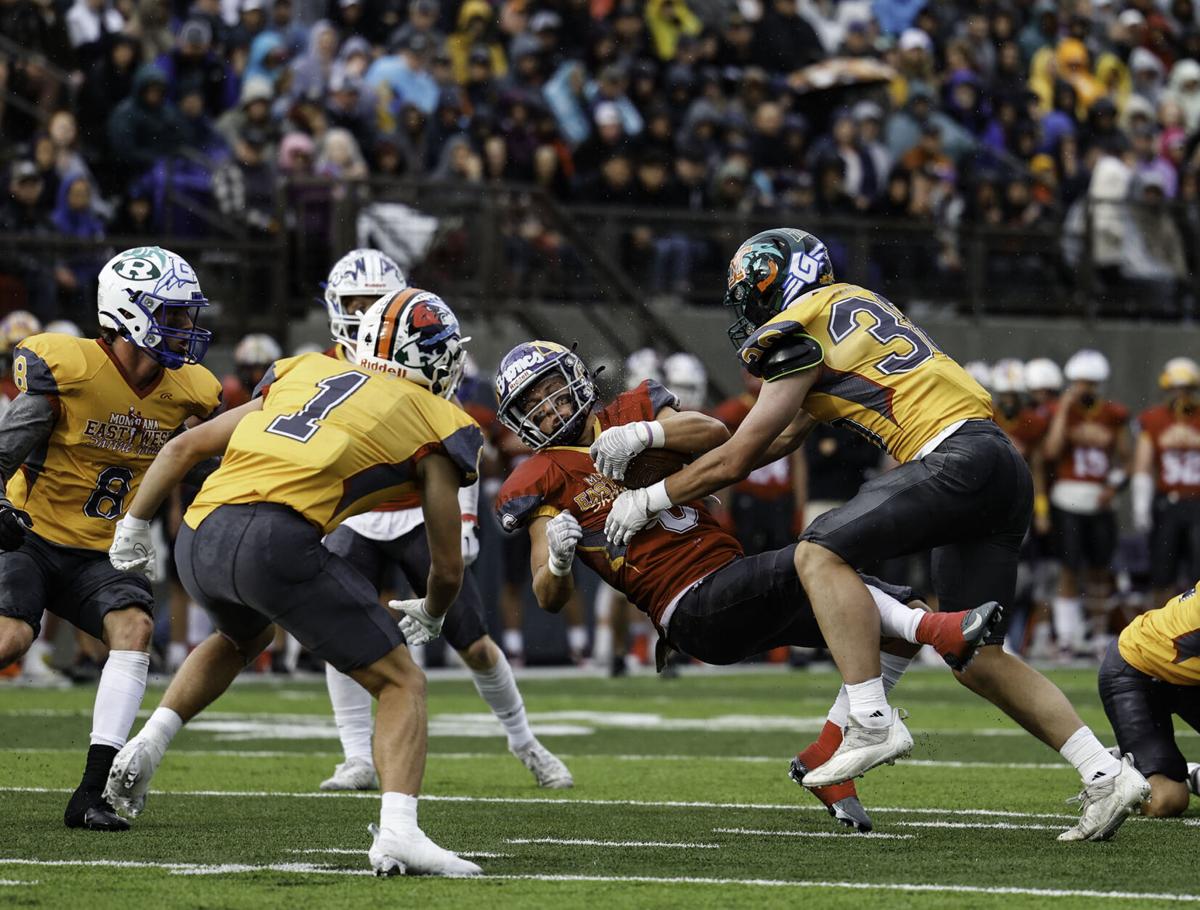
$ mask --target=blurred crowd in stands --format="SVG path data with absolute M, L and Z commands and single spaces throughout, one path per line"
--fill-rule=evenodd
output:
M 963 227 L 985 226 L 1025 233 L 1066 227 L 1108 285 L 1125 281 L 1167 293 L 1200 268 L 1200 21 L 1194 0 L 367 0 L 73 0 L 0 0 L 0 151 L 9 164 L 0 231 L 94 239 L 118 235 L 212 235 L 218 221 L 250 237 L 322 228 L 330 198 L 367 176 L 420 176 L 466 185 L 511 181 L 537 184 L 557 200 L 589 205 L 747 215 L 779 209 L 814 217 L 868 216 L 893 223 L 924 222 L 946 237 L 930 258 L 941 274 L 961 271 L 964 252 L 953 236 Z M 24 281 L 40 314 L 74 313 L 95 263 L 68 258 Z M 196 201 L 171 212 L 169 197 Z M 1080 260 L 1067 244 L 1066 268 Z

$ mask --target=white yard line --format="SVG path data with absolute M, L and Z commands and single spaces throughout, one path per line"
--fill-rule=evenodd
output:
M 1138 892 L 984 886 L 961 884 L 751 879 L 691 877 L 563 875 L 493 875 L 484 877 L 498 880 L 567 883 L 675 884 L 721 886 L 964 894 L 1007 895 L 1055 898 L 1061 897 L 1145 901 L 1200 902 L 1200 895 L 1163 892 Z M 344 869 L 305 863 L 238 864 L 205 864 L 99 860 L 48 860 L 0 858 L 0 866 L 23 866 L 93 868 L 98 862 L 107 867 L 138 869 L 158 869 L 184 875 L 212 875 L 250 873 L 266 871 L 305 874 L 368 876 L 374 874 L 368 869 Z
M 611 841 L 584 839 L 545 838 L 514 838 L 506 840 L 506 843 L 517 845 L 540 844 L 590 846 L 618 848 L 668 848 L 691 849 L 720 849 L 720 845 L 713 843 L 650 842 L 634 841 Z
M 38 880 L 27 881 L 27 880 L 4 879 L 0 879 L 0 886 L 30 886 L 39 884 Z
M 915 835 L 907 834 L 896 834 L 869 832 L 857 834 L 847 831 L 843 833 L 825 831 L 817 832 L 771 830 L 761 830 L 738 828 L 713 828 L 714 833 L 734 834 L 750 836 L 775 836 L 809 838 L 845 838 L 857 840 L 862 839 L 912 839 Z
M 309 848 L 307 849 L 290 849 L 285 852 L 290 854 L 311 855 L 364 855 L 364 848 Z M 512 854 L 486 851 L 457 851 L 457 856 L 469 858 L 510 858 Z
M 782 811 L 826 811 L 824 807 L 814 804 L 728 803 L 697 801 L 680 801 L 530 797 L 490 797 L 439 795 L 421 795 L 421 802 L 440 802 L 518 805 L 527 804 L 553 804 L 603 806 L 619 806 Z M 379 799 L 378 793 L 357 791 L 327 791 L 295 792 L 281 791 L 151 790 L 151 796 L 259 798 L 336 799 L 340 798 Z M 916 807 L 869 807 L 869 811 L 875 813 L 922 814 L 954 816 L 984 816 L 988 817 L 1078 820 L 1078 814 L 1021 812 L 984 809 L 967 809 Z M 69 788 L 19 787 L 0 787 L 0 792 L 61 794 L 75 792 Z

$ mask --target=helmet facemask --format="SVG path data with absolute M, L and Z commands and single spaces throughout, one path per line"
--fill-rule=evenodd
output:
M 198 364 L 204 359 L 212 338 L 211 332 L 198 327 L 200 310 L 210 303 L 202 296 L 187 301 L 171 299 L 145 292 L 133 291 L 130 296 L 127 310 L 123 304 L 120 308 L 122 319 L 118 333 L 143 350 L 167 369 L 177 369 L 186 364 Z M 177 350 L 170 342 L 182 342 L 183 350 Z
M 504 426 L 516 433 L 520 439 L 536 451 L 554 445 L 569 445 L 575 442 L 582 433 L 592 409 L 598 399 L 598 394 L 593 378 L 581 359 L 572 352 L 567 352 L 551 361 L 509 392 L 500 403 L 498 416 Z M 534 400 L 528 400 L 532 390 L 550 376 L 560 376 L 565 384 Z M 549 406 L 558 418 L 558 425 L 550 434 L 542 431 L 538 417 Z M 564 421 L 554 401 L 564 394 L 569 395 L 574 407 L 572 415 Z

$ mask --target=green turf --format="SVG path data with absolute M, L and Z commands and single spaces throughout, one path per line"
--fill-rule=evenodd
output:
M 339 750 L 320 683 L 238 685 L 177 738 L 157 777 L 146 813 L 127 835 L 66 831 L 60 814 L 83 763 L 93 692 L 0 688 L 0 882 L 37 882 L 0 885 L 0 906 L 29 907 L 360 907 L 384 901 L 410 901 L 423 908 L 487 901 L 498 906 L 793 906 L 802 900 L 833 908 L 882 901 L 889 907 L 1094 907 L 1148 903 L 1147 899 L 1004 894 L 1002 888 L 1183 895 L 1196 893 L 1195 865 L 1187 860 L 1200 833 L 1185 821 L 1130 820 L 1111 844 L 1059 845 L 1054 836 L 1072 822 L 1063 800 L 1077 790 L 1077 777 L 1052 754 L 940 672 L 913 672 L 893 700 L 909 709 L 918 741 L 913 764 L 873 771 L 859 787 L 881 833 L 907 837 L 870 839 L 839 831 L 809 796 L 785 778 L 788 757 L 813 737 L 834 687 L 831 674 L 779 672 L 734 675 L 690 674 L 679 680 L 528 679 L 521 686 L 544 743 L 567 758 L 578 783 L 572 792 L 540 792 L 512 756 L 467 680 L 432 681 L 430 688 L 431 744 L 424 793 L 433 798 L 421 804 L 421 824 L 434 839 L 458 851 L 504 854 L 478 860 L 490 877 L 483 880 L 374 879 L 366 871 L 367 824 L 378 817 L 375 795 L 304 798 L 331 769 Z M 1104 738 L 1110 738 L 1089 673 L 1064 671 L 1053 676 Z M 609 846 L 532 843 L 540 839 L 652 842 L 716 847 Z M 948 890 L 858 890 L 846 884 L 939 886 Z M 803 837 L 737 833 L 720 829 L 836 835 Z M 607 879 L 696 878 L 714 881 L 661 883 Z M 1181 738 L 1185 751 L 1200 751 L 1192 736 Z M 521 876 L 559 876 L 584 880 L 530 880 Z M 1015 827 L 928 827 L 946 823 Z M 153 707 L 161 690 L 151 689 L 145 707 Z M 235 792 L 252 795 L 198 795 L 196 791 Z

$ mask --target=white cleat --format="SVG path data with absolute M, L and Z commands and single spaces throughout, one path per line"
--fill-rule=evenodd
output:
M 903 721 L 905 715 L 893 707 L 890 724 L 882 727 L 868 727 L 861 724 L 853 714 L 849 715 L 842 743 L 827 762 L 805 773 L 802 785 L 809 788 L 828 786 L 855 778 L 882 764 L 894 764 L 895 760 L 908 754 L 913 747 L 913 740 Z
M 367 854 L 373 869 L 377 876 L 405 875 L 474 876 L 482 874 L 482 868 L 437 845 L 418 829 L 403 837 L 390 829 L 381 829 L 372 823 L 368 828 L 374 841 Z
M 150 784 L 165 751 L 150 740 L 136 737 L 126 744 L 114 758 L 103 795 L 117 811 L 130 818 L 137 818 L 144 809 Z
M 574 783 L 573 778 L 566 765 L 535 739 L 530 745 L 517 750 L 509 750 L 532 773 L 539 787 L 549 789 L 563 789 L 572 788 Z
M 1133 765 L 1132 756 L 1127 755 L 1122 759 L 1120 771 L 1115 775 L 1108 775 L 1097 782 L 1089 785 L 1076 797 L 1070 799 L 1067 803 L 1080 802 L 1082 813 L 1079 823 L 1058 836 L 1058 841 L 1104 841 L 1112 838 L 1125 819 L 1144 801 L 1150 797 L 1151 788 L 1148 782 Z
M 1191 762 L 1187 764 L 1187 774 L 1188 788 L 1191 794 L 1196 796 L 1200 796 L 1200 763 Z
M 379 786 L 378 776 L 372 762 L 359 758 L 352 758 L 336 765 L 333 775 L 320 783 L 319 789 L 323 791 L 356 791 L 377 790 Z

